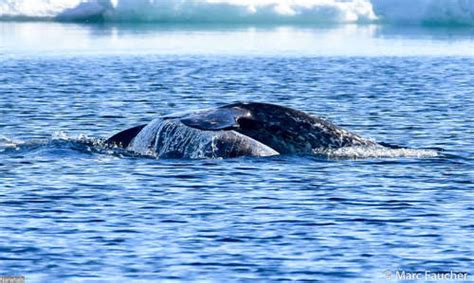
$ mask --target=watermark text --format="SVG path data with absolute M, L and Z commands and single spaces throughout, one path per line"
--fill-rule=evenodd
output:
M 409 281 L 411 280 L 416 281 L 420 280 L 429 281 L 467 281 L 471 275 L 467 272 L 457 271 L 428 271 L 430 270 L 422 271 L 413 271 L 397 270 L 395 271 L 385 271 L 384 274 L 385 279 L 392 280 Z

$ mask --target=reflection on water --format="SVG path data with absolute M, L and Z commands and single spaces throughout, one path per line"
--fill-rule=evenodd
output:
M 376 25 L 290 26 L 257 26 L 235 25 L 220 26 L 208 25 L 107 24 L 94 24 L 88 25 L 48 23 L 5 23 L 0 23 L 1 47 L 14 54 L 44 55 L 71 54 L 75 55 L 94 54 L 216 54 L 226 55 L 233 54 L 245 55 L 330 56 L 411 56 L 421 55 L 452 56 L 474 56 L 474 43 L 472 39 L 474 32 L 473 28 L 444 28 L 400 27 Z

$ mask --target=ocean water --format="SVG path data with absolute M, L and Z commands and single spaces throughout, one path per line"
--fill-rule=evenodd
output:
M 414 25 L 359 22 L 337 24 L 225 23 L 131 23 L 109 18 L 98 23 L 60 23 L 35 15 L 36 21 L 11 21 L 11 14 L 0 23 L 0 275 L 25 275 L 27 282 L 46 282 L 267 281 L 380 281 L 394 279 L 397 271 L 447 271 L 468 272 L 472 281 L 474 248 L 474 184 L 474 31 L 470 25 L 454 26 L 445 17 L 438 18 L 441 25 Z M 146 158 L 92 144 L 117 132 L 173 112 L 212 107 L 243 100 L 276 103 L 322 116 L 345 128 L 372 139 L 419 149 L 435 148 L 437 153 L 406 156 L 351 158 L 325 158 L 292 155 L 256 158 L 178 160 Z M 356 4 L 374 4 L 373 18 L 393 19 L 397 15 L 392 8 L 381 14 L 382 1 L 352 1 L 358 14 L 363 14 Z M 14 3 L 22 18 L 35 7 L 28 1 L 1 2 L 0 9 Z M 438 1 L 424 1 L 431 12 L 440 7 Z M 115 1 L 117 12 L 128 1 Z M 71 7 L 48 6 L 48 12 Z M 451 2 L 470 6 L 470 1 Z M 420 22 L 415 14 L 409 22 Z

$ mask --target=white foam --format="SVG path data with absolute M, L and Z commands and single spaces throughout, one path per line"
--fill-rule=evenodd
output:
M 279 155 L 276 151 L 265 145 L 259 142 L 241 134 L 233 131 L 203 131 L 193 128 L 185 126 L 180 122 L 172 119 L 166 119 L 164 120 L 159 118 L 154 120 L 145 126 L 132 141 L 127 150 L 136 154 L 158 158 L 184 158 L 188 159 L 219 158 L 244 155 L 255 156 L 266 156 Z
M 399 148 L 394 149 L 381 146 L 356 146 L 352 147 L 347 147 L 335 149 L 315 149 L 314 154 L 326 157 L 329 159 L 359 159 L 382 158 L 434 158 L 440 156 L 440 152 L 435 150 L 429 149 L 421 149 Z
M 127 149 L 138 154 L 160 158 L 169 156 L 169 154 L 174 152 L 179 153 L 180 157 L 195 159 L 200 159 L 212 156 L 213 147 L 208 147 L 212 144 L 213 138 L 220 132 L 213 132 L 201 131 L 191 128 L 182 126 L 173 120 L 169 120 L 155 119 L 144 127 L 136 137 L 132 141 Z
M 2 151 L 7 148 L 15 148 L 20 145 L 24 144 L 24 142 L 19 140 L 10 139 L 10 138 L 4 136 L 0 136 L 0 151 Z

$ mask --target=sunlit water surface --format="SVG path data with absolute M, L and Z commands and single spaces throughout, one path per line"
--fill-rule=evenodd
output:
M 198 27 L 103 26 L 42 23 L 0 23 L 0 269 L 2 275 L 24 275 L 30 281 L 99 280 L 231 280 L 378 280 L 384 278 L 386 271 L 461 271 L 473 273 L 474 233 L 473 211 L 474 121 L 474 66 L 472 30 L 398 29 L 376 26 L 310 28 L 306 27 L 256 27 L 224 28 Z M 417 148 L 440 148 L 444 150 L 439 156 L 427 158 L 382 158 L 331 160 L 307 156 L 281 156 L 266 158 L 239 158 L 224 160 L 161 160 L 124 155 L 113 151 L 98 150 L 79 141 L 108 137 L 118 131 L 173 112 L 217 106 L 240 100 L 262 101 L 281 104 L 323 116 L 342 126 L 372 139 Z

